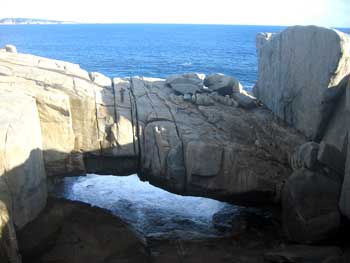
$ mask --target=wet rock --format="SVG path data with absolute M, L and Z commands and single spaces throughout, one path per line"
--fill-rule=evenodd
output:
M 188 73 L 186 74 L 169 76 L 166 80 L 166 84 L 172 88 L 175 91 L 180 94 L 184 95 L 188 93 L 190 94 L 194 94 L 197 92 L 201 91 L 203 88 L 203 79 L 201 79 L 199 74 L 193 73 Z
M 216 74 L 208 75 L 204 80 L 204 86 L 205 86 L 211 91 L 217 92 L 219 94 L 223 96 L 227 95 L 231 95 L 233 93 L 240 93 L 242 90 L 242 86 L 236 78 L 230 76 L 226 76 L 222 74 L 218 73 Z
M 282 248 L 277 249 L 267 252 L 264 256 L 265 262 L 278 263 L 318 263 L 339 262 L 340 258 L 342 254 L 342 250 L 338 247 L 316 246 L 295 245 L 293 246 L 289 246 Z
M 46 208 L 36 219 L 19 232 L 18 237 L 20 251 L 25 261 L 70 263 L 75 262 L 149 262 L 149 256 L 146 250 L 146 244 L 127 224 L 117 217 L 110 214 L 102 209 L 90 206 L 79 202 L 67 201 L 56 199 L 50 199 Z
M 281 242 L 282 236 L 278 233 L 281 233 L 281 226 L 277 217 L 269 210 L 256 209 L 250 208 L 238 207 L 234 210 L 226 208 L 226 207 L 213 215 L 213 224 L 220 231 L 227 233 L 238 243 L 245 246 L 266 247 L 272 247 Z M 262 236 L 264 240 L 259 240 Z
M 300 243 L 310 243 L 320 241 L 328 238 L 336 233 L 340 226 L 341 215 L 338 209 L 338 200 L 341 186 L 340 183 L 319 172 L 315 172 L 305 169 L 301 169 L 294 172 L 288 179 L 284 187 L 282 197 L 283 223 L 286 234 L 290 240 Z

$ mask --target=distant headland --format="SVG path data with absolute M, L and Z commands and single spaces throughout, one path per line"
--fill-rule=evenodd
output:
M 0 25 L 15 25 L 34 24 L 76 24 L 74 23 L 76 22 L 68 21 L 48 20 L 44 19 L 24 18 L 2 18 L 4 19 L 0 19 Z

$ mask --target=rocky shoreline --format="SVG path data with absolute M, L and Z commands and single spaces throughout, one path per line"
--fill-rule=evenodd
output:
M 99 73 L 89 73 L 74 64 L 18 53 L 15 47 L 9 45 L 0 51 L 0 90 L 2 101 L 0 108 L 1 159 L 0 194 L 0 254 L 4 262 L 21 262 L 16 235 L 38 220 L 46 220 L 40 215 L 47 204 L 47 181 L 64 176 L 76 176 L 87 173 L 121 175 L 137 173 L 141 179 L 174 193 L 207 197 L 240 205 L 257 207 L 268 206 L 282 207 L 283 243 L 312 244 L 329 243 L 348 227 L 350 216 L 350 153 L 349 135 L 350 125 L 350 93 L 349 89 L 350 57 L 349 37 L 339 31 L 312 26 L 295 26 L 277 34 L 262 33 L 257 36 L 257 48 L 259 60 L 259 77 L 254 90 L 254 97 L 245 91 L 236 78 L 217 74 L 206 76 L 194 73 L 170 76 L 166 80 L 138 77 L 111 79 Z M 264 246 L 257 255 L 243 262 L 340 262 L 349 256 L 347 245 L 343 241 L 335 247 L 319 249 L 304 245 L 281 247 L 281 242 L 270 247 Z M 118 262 L 119 258 L 106 254 L 97 256 L 101 262 Z M 199 262 L 199 256 L 189 260 L 167 261 L 170 252 L 164 259 L 153 262 Z M 80 259 L 63 257 L 56 262 L 85 262 Z M 238 249 L 230 240 L 226 245 L 230 254 Z M 134 243 L 124 249 L 133 251 Z M 259 238 L 253 235 L 248 243 Z M 299 259 L 312 255 L 312 259 Z M 248 255 L 256 255 L 250 249 Z M 191 242 L 184 245 L 191 247 Z M 270 237 L 262 235 L 262 239 Z

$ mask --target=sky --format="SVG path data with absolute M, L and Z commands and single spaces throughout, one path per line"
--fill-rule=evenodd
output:
M 231 0 L 117 0 L 14 0 L 8 1 L 2 0 L 0 11 L 0 18 L 13 17 L 38 18 L 89 23 L 174 23 L 197 24 L 227 24 L 250 25 L 315 25 L 331 27 L 350 27 L 350 0 Z

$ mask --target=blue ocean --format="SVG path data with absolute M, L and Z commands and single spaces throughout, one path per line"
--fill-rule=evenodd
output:
M 0 47 L 10 43 L 16 45 L 19 52 L 35 54 L 41 56 L 77 63 L 83 68 L 89 71 L 97 71 L 111 77 L 139 76 L 156 77 L 162 78 L 175 73 L 195 72 L 208 74 L 218 72 L 237 77 L 248 90 L 253 86 L 257 79 L 257 57 L 255 45 L 255 37 L 258 32 L 280 32 L 286 27 L 268 26 L 199 25 L 141 24 L 67 24 L 65 25 L 4 25 L 0 26 Z

